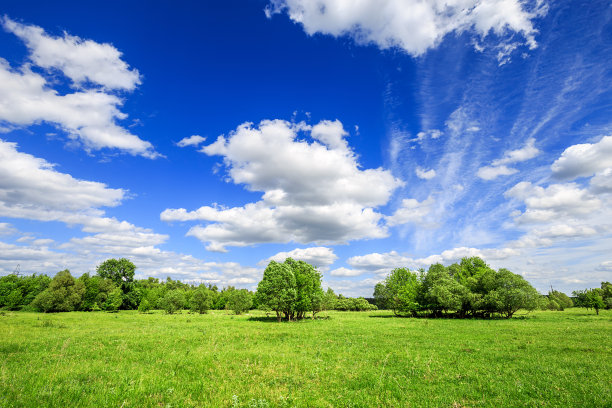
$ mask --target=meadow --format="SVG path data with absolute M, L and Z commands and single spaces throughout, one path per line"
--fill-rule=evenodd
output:
M 275 407 L 540 407 L 612 407 L 612 311 L 603 310 L 597 317 L 594 312 L 576 308 L 560 312 L 542 311 L 518 314 L 512 319 L 477 320 L 396 318 L 386 311 L 360 312 L 323 312 L 320 319 L 278 323 L 263 312 L 253 311 L 246 315 L 235 316 L 226 311 L 214 311 L 208 314 L 189 314 L 167 315 L 157 311 L 147 315 L 127 310 L 118 313 L 80 312 L 48 314 L 4 311 L 0 316 L 0 407 Z

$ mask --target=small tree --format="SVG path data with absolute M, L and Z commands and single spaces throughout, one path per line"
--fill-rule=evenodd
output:
M 144 300 L 143 298 L 138 308 L 139 313 L 147 313 L 151 310 L 151 306 L 149 301 L 145 298 Z
M 239 315 L 249 310 L 253 304 L 252 295 L 247 289 L 243 289 L 239 290 L 234 290 L 230 295 L 227 303 L 227 307 L 235 312 L 236 315 Z
M 160 300 L 160 305 L 162 309 L 166 311 L 167 314 L 172 314 L 179 310 L 183 309 L 184 303 L 184 297 L 180 290 L 172 290 L 167 292 L 165 296 Z
M 192 312 L 202 314 L 208 313 L 208 311 L 211 307 L 212 301 L 211 291 L 202 284 L 193 294 L 190 300 L 190 308 Z
M 576 306 L 595 309 L 597 315 L 599 314 L 599 310 L 605 307 L 606 305 L 603 299 L 602 292 L 601 288 L 596 288 L 579 291 L 574 291 L 573 295 L 577 297 Z
M 395 268 L 385 280 L 386 291 L 388 298 L 389 305 L 396 315 L 407 313 L 416 314 L 420 307 L 417 301 L 417 297 L 420 287 L 420 283 L 417 275 L 404 268 Z
M 334 310 L 338 299 L 336 295 L 332 289 L 328 288 L 323 297 L 322 308 L 324 310 Z

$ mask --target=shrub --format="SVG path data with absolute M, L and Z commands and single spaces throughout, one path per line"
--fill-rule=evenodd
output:
M 160 300 L 160 305 L 163 310 L 168 314 L 172 314 L 183 308 L 184 304 L 184 297 L 180 290 L 172 290 L 167 292 L 165 296 Z
M 247 311 L 251 308 L 252 304 L 252 295 L 246 288 L 241 290 L 236 290 L 232 291 L 229 297 L 227 305 L 228 309 L 232 310 L 238 315 L 243 313 Z
M 143 299 L 140 303 L 140 304 L 138 308 L 139 313 L 146 313 L 150 311 L 151 310 L 151 306 L 148 300 L 147 299 Z

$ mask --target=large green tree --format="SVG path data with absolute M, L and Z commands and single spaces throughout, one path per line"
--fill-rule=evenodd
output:
M 311 265 L 303 261 L 296 261 L 291 258 L 287 258 L 284 263 L 290 267 L 294 274 L 296 282 L 296 298 L 292 310 L 292 318 L 296 319 L 300 319 L 304 318 L 307 312 L 311 312 L 313 317 L 322 309 L 322 305 L 324 293 L 321 287 L 321 274 Z
M 290 320 L 295 301 L 297 297 L 296 281 L 295 276 L 290 266 L 284 263 L 279 263 L 275 261 L 270 261 L 264 272 L 262 280 L 258 284 L 256 295 L 258 304 L 267 306 L 271 310 L 275 311 L 279 323 L 283 315 Z
M 96 271 L 98 276 L 106 279 L 110 279 L 123 293 L 121 308 L 124 309 L 135 309 L 137 308 L 142 296 L 141 292 L 137 289 L 134 283 L 134 277 L 136 266 L 129 260 L 125 258 L 116 259 L 112 258 L 105 261 L 98 266 Z
M 485 295 L 483 300 L 485 304 L 490 304 L 492 308 L 508 318 L 512 317 L 514 313 L 520 309 L 534 310 L 538 305 L 538 301 L 540 296 L 536 289 L 531 286 L 522 276 L 513 273 L 506 269 L 500 268 L 495 277 L 495 288 Z
M 418 296 L 421 284 L 418 275 L 405 268 L 395 268 L 385 280 L 387 303 L 396 315 L 409 313 L 415 316 L 420 307 L 418 300 Z
M 83 294 L 85 293 L 85 287 L 83 283 L 74 279 L 67 269 L 57 273 L 50 283 L 48 288 L 42 292 L 33 300 L 32 305 L 35 309 L 45 312 L 65 312 L 72 311 L 78 308 L 81 302 Z

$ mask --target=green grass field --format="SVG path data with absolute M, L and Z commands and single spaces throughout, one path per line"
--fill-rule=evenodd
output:
M 598 316 L 583 309 L 571 309 L 563 312 L 535 312 L 509 320 L 470 320 L 394 318 L 387 312 L 333 312 L 322 314 L 330 318 L 278 324 L 259 311 L 236 317 L 224 311 L 205 315 L 122 312 L 117 314 L 76 312 L 59 314 L 6 312 L 0 316 L 0 407 L 217 407 L 249 406 L 346 407 L 477 407 L 483 406 L 612 407 L 612 311 L 604 311 Z

